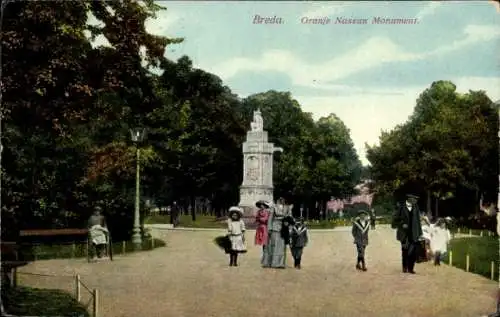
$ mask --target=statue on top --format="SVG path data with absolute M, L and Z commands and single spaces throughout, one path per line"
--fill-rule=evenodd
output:
M 263 120 L 262 115 L 260 109 L 256 110 L 258 111 L 254 111 L 253 116 L 253 121 L 251 124 L 251 130 L 254 131 L 263 131 Z

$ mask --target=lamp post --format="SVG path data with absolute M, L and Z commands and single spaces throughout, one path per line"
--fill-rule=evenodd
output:
M 130 130 L 131 136 L 132 141 L 136 144 L 136 189 L 135 202 L 134 221 L 132 238 L 132 242 L 136 250 L 142 249 L 142 240 L 140 222 L 140 158 L 139 143 L 143 141 L 145 134 L 145 128 L 136 128 Z

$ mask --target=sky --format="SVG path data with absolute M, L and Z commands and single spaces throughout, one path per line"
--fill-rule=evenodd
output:
M 263 2 L 241 1 L 228 2 L 202 1 L 164 1 L 158 3 L 167 8 L 154 20 L 147 21 L 146 27 L 150 33 L 172 37 L 184 37 L 183 43 L 169 46 L 165 55 L 173 61 L 184 55 L 189 56 L 195 67 L 218 75 L 231 90 L 242 97 L 270 90 L 290 91 L 305 112 L 311 112 L 315 120 L 334 112 L 348 127 L 357 152 L 363 164 L 367 164 L 365 143 L 376 146 L 381 131 L 388 131 L 405 122 L 411 114 L 419 94 L 437 80 L 450 80 L 456 84 L 458 91 L 485 90 L 492 101 L 500 100 L 500 11 L 491 1 L 363 2 Z M 419 19 L 417 24 L 371 24 L 373 17 Z M 253 24 L 255 16 L 282 18 L 282 24 Z M 368 24 L 335 24 L 337 18 L 368 19 Z M 309 19 L 329 17 L 332 24 L 303 24 L 304 17 Z

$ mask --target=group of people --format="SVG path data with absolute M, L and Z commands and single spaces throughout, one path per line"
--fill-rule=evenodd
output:
M 392 227 L 397 230 L 396 238 L 401 242 L 402 268 L 404 273 L 415 274 L 415 264 L 419 258 L 419 254 L 421 254 L 421 261 L 425 261 L 434 256 L 434 264 L 439 265 L 442 258 L 447 251 L 447 246 L 451 238 L 450 232 L 447 228 L 446 219 L 438 219 L 435 224 L 431 224 L 427 217 L 420 212 L 417 203 L 419 197 L 415 195 L 409 194 L 404 204 L 400 205 L 393 217 Z
M 447 252 L 448 243 L 451 239 L 451 234 L 447 227 L 447 218 L 443 218 L 437 219 L 436 223 L 431 223 L 426 216 L 422 216 L 421 220 L 423 235 L 425 242 L 426 252 L 427 258 L 434 258 L 434 264 L 438 266 L 440 265 L 441 261 Z
M 302 218 L 294 219 L 291 215 L 291 207 L 285 204 L 285 200 L 281 197 L 276 204 L 264 201 L 258 201 L 256 205 L 258 209 L 255 220 L 257 225 L 254 241 L 256 245 L 262 246 L 261 266 L 265 268 L 286 268 L 286 253 L 287 245 L 289 245 L 294 261 L 294 267 L 300 270 L 303 250 L 308 242 L 308 235 L 307 228 Z M 229 253 L 230 255 L 230 266 L 238 266 L 237 262 L 238 254 L 246 252 L 245 237 L 245 224 L 242 218 L 243 212 L 241 208 L 232 206 L 229 210 L 228 227 L 228 234 L 231 245 Z
M 255 220 L 257 224 L 254 244 L 262 247 L 261 266 L 267 268 L 286 268 L 286 249 L 289 244 L 294 261 L 294 267 L 300 270 L 303 250 L 309 242 L 307 228 L 302 218 L 294 219 L 291 215 L 291 207 L 286 205 L 284 199 L 280 198 L 276 204 L 259 200 L 256 204 L 258 210 Z M 447 246 L 451 238 L 450 232 L 447 228 L 447 219 L 438 219 L 433 225 L 420 211 L 417 204 L 418 196 L 408 194 L 405 203 L 400 205 L 393 216 L 392 227 L 397 230 L 396 237 L 401 244 L 402 269 L 404 273 L 415 274 L 415 263 L 428 260 L 433 256 L 435 265 L 440 265 L 441 260 L 447 251 Z M 356 270 L 367 271 L 365 252 L 368 245 L 370 228 L 374 229 L 373 218 L 368 212 L 361 210 L 353 221 L 351 233 L 353 237 L 357 252 Z M 231 207 L 229 211 L 228 228 L 228 236 L 231 243 L 230 252 L 230 266 L 237 266 L 237 254 L 246 252 L 245 235 L 245 224 L 242 219 L 243 211 L 238 207 Z M 428 258 L 421 261 L 422 252 Z

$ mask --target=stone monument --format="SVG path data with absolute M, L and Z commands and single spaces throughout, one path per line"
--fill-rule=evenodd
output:
M 268 142 L 268 132 L 263 130 L 263 119 L 260 110 L 253 112 L 253 120 L 251 124 L 251 130 L 247 132 L 246 140 L 243 144 L 243 158 L 244 162 L 243 175 L 243 181 L 240 187 L 240 201 L 239 206 L 244 210 L 244 214 L 243 218 L 246 224 L 253 225 L 256 209 L 255 203 L 259 200 L 274 201 L 273 196 L 273 154 L 276 150 L 282 152 L 283 148 L 274 147 L 273 143 Z

